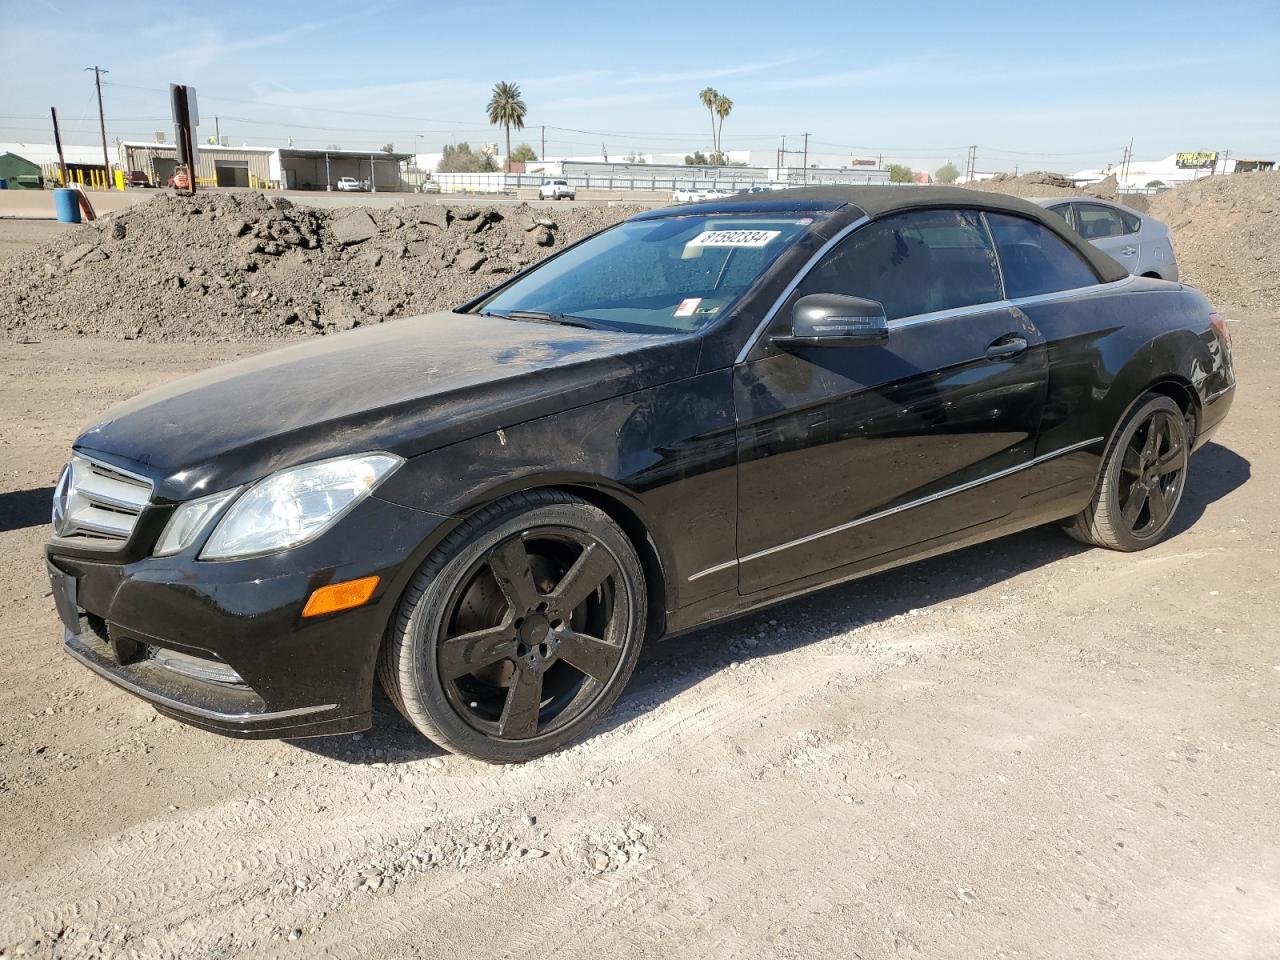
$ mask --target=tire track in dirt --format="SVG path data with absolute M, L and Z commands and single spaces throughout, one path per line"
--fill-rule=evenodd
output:
M 0 943 L 66 924 L 78 936 L 97 936 L 106 922 L 152 938 L 157 925 L 182 934 L 179 942 L 163 936 L 147 940 L 148 949 L 172 953 L 180 941 L 190 948 L 252 919 L 258 911 L 237 905 L 262 900 L 270 891 L 262 880 L 306 873 L 330 880 L 329 910 L 348 898 L 339 876 L 368 864 L 394 864 L 407 844 L 427 841 L 423 823 L 433 819 L 445 832 L 472 817 L 493 817 L 498 809 L 546 802 L 553 797 L 538 796 L 540 783 L 595 781 L 640 788 L 670 766 L 676 753 L 683 765 L 715 762 L 721 751 L 716 742 L 729 729 L 749 729 L 766 711 L 785 721 L 788 709 L 772 714 L 779 702 L 793 709 L 830 680 L 853 671 L 865 676 L 873 663 L 867 657 L 803 648 L 771 658 L 769 670 L 731 670 L 687 689 L 657 709 L 573 750 L 491 777 L 492 768 L 453 759 L 463 775 L 430 777 L 425 786 L 403 789 L 392 783 L 376 818 L 370 817 L 363 794 L 384 784 L 366 784 L 359 775 L 325 783 L 317 794 L 231 801 L 199 811 L 199 818 L 142 823 L 74 859 L 72 869 L 46 874 L 38 885 L 23 883 L 0 888 L 0 916 L 20 919 L 0 924 Z M 356 810 L 341 816 L 324 816 L 317 807 Z M 216 851 L 216 859 L 192 858 L 192 851 Z M 591 820 L 589 808 L 557 812 L 571 814 Z M 489 884 L 482 870 L 474 884 Z M 728 683 L 748 690 L 722 690 Z M 304 908 L 309 899 L 290 898 Z M 466 889 L 466 879 L 449 886 Z M 649 758 L 636 766 L 636 755 Z
M 871 663 L 864 657 L 818 655 L 816 665 L 789 671 L 786 663 L 751 680 L 759 687 L 745 696 L 726 695 L 719 687 L 733 675 L 717 678 L 720 682 L 695 688 L 696 697 L 688 704 L 672 701 L 668 715 L 609 736 L 618 740 L 587 770 L 589 782 L 606 781 L 609 789 L 601 800 L 590 794 L 571 797 L 556 819 L 591 823 L 604 799 L 610 809 L 648 804 L 637 811 L 640 816 L 659 821 L 681 820 L 679 806 L 688 799 L 662 793 L 676 756 L 681 767 L 709 770 L 730 754 L 734 766 L 770 764 L 791 746 L 770 736 L 759 737 L 756 725 L 747 723 L 780 702 L 791 707 L 770 718 L 787 724 L 798 706 L 809 701 L 799 695 L 855 667 L 864 675 Z M 573 942 L 579 950 L 591 941 L 588 931 L 651 919 L 657 904 L 684 903 L 689 890 L 704 883 L 712 862 L 691 865 L 658 852 L 622 873 L 575 877 L 572 863 L 557 864 L 555 881 L 533 887 L 550 886 L 558 891 L 554 907 L 530 910 L 537 920 L 503 932 L 511 938 L 492 950 L 492 955 L 535 958 L 560 954 Z M 451 923 L 485 925 L 484 905 L 489 902 L 494 878 L 476 875 L 442 895 L 425 877 L 400 888 L 398 900 L 360 908 L 361 946 L 348 944 L 340 926 L 309 942 L 309 950 L 326 950 L 336 958 L 356 960 L 370 944 L 408 944 L 421 930 L 423 913 L 451 916 Z M 738 797 L 728 804 L 729 820 L 747 820 L 760 801 Z M 504 897 L 521 896 L 511 892 L 528 877 L 504 878 Z M 804 653 L 784 656 L 807 659 Z M 564 758 L 551 758 L 560 766 Z

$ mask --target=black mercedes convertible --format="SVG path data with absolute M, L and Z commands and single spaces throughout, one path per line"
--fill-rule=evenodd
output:
M 80 436 L 56 489 L 48 566 L 70 656 L 174 718 L 235 737 L 306 737 L 368 728 L 376 682 L 416 728 L 446 749 L 497 762 L 528 760 L 582 736 L 623 692 L 643 643 L 920 558 L 1054 521 L 1082 541 L 1119 550 L 1145 549 L 1167 534 L 1186 486 L 1190 453 L 1207 442 L 1228 412 L 1235 385 L 1228 331 L 1204 296 L 1181 284 L 1131 276 L 1051 213 L 1022 200 L 950 188 L 793 189 L 652 210 L 591 236 L 457 308 L 279 349 L 157 389 L 111 410 Z

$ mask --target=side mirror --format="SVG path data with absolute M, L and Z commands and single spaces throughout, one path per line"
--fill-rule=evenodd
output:
M 845 347 L 884 344 L 889 338 L 889 328 L 883 305 L 873 300 L 836 294 L 812 294 L 800 298 L 793 307 L 791 333 L 772 337 L 770 341 L 784 348 L 799 346 Z

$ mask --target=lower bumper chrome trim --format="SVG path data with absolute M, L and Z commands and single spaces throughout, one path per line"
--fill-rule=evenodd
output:
M 298 717 L 328 712 L 339 707 L 336 703 L 296 708 L 281 711 L 228 713 L 198 706 L 168 697 L 133 681 L 119 672 L 106 668 L 94 658 L 78 647 L 79 636 L 64 628 L 64 649 L 75 659 L 98 675 L 143 700 L 178 714 L 184 714 L 224 723 L 253 723 Z

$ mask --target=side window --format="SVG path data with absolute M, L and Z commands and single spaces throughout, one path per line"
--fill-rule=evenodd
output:
M 1132 234 L 1140 231 L 1142 224 L 1141 219 L 1137 216 L 1126 211 L 1119 211 L 1124 225 L 1124 232 L 1127 234 Z
M 1119 236 L 1126 232 L 1124 223 L 1118 210 L 1101 204 L 1080 203 L 1075 206 L 1078 223 L 1077 228 L 1081 235 L 1090 240 Z
M 1047 208 L 1052 212 L 1056 213 L 1061 217 L 1074 229 L 1075 227 L 1075 217 L 1072 209 L 1072 205 L 1068 203 L 1064 203 Z
M 814 293 L 836 293 L 876 300 L 883 304 L 889 320 L 1002 299 L 998 267 L 989 236 L 978 215 L 968 211 L 932 210 L 898 214 L 859 228 L 810 271 L 798 287 L 794 298 Z
M 1040 224 L 1008 214 L 987 213 L 987 221 L 993 234 L 1003 270 L 1006 294 L 1010 298 L 1030 296 L 1098 284 L 1096 274 L 1086 261 L 1064 241 Z

